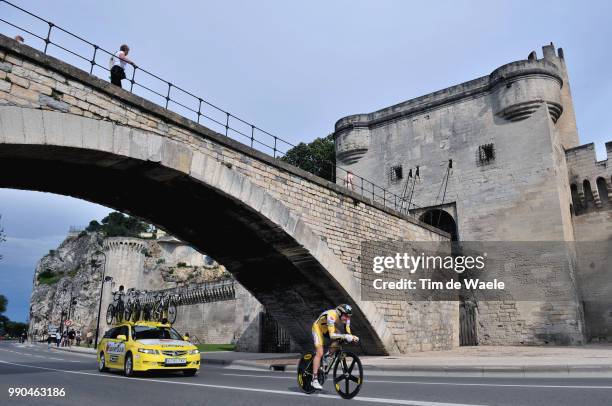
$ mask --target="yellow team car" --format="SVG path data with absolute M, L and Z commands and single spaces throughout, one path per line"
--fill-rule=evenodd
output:
M 200 355 L 198 350 L 194 345 L 187 341 L 175 330 L 168 324 L 163 324 L 155 322 L 123 322 L 116 325 L 105 333 L 97 348 L 99 372 L 103 372 L 109 369 L 118 369 L 123 370 L 126 376 L 133 376 L 136 371 L 164 370 L 180 370 L 187 376 L 194 376 L 200 367 Z

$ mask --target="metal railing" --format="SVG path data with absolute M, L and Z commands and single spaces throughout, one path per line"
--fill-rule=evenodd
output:
M 138 66 L 131 64 L 131 75 L 126 75 L 129 82 L 129 91 L 195 121 L 200 124 L 204 123 L 212 129 L 275 158 L 280 158 L 296 145 L 284 140 L 190 92 Z M 94 75 L 97 70 L 108 73 L 111 69 L 98 62 L 102 56 L 107 58 L 116 57 L 113 53 L 85 39 L 6 0 L 0 0 L 0 4 L 4 4 L 31 17 L 38 23 L 42 23 L 43 34 L 36 34 L 33 28 L 28 29 L 8 21 L 4 18 L 0 18 L 0 22 L 19 30 L 21 35 L 25 33 L 42 42 L 44 46 L 42 50 L 45 54 L 51 54 L 52 50 L 61 51 L 86 65 L 90 74 Z M 318 173 L 328 170 L 333 179 L 341 178 L 347 188 L 386 207 L 405 213 L 420 206 L 378 185 L 367 179 L 338 166 L 333 161 L 321 161 L 325 168 L 319 168 Z M 84 56 L 74 49 L 84 46 L 90 48 L 89 56 Z M 71 47 L 67 43 L 75 40 L 78 44 Z M 63 36 L 65 43 L 59 44 Z
M 193 287 L 179 287 L 153 291 L 141 291 L 140 302 L 143 305 L 155 302 L 159 296 L 174 297 L 175 303 L 179 306 L 220 301 L 231 300 L 235 299 L 235 281 L 229 278 L 219 280 L 206 282 Z

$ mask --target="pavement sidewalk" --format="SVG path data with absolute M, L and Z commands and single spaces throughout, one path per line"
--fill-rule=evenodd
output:
M 369 374 L 386 375 L 451 375 L 456 374 L 478 376 L 505 374 L 521 376 L 545 374 L 550 375 L 561 375 L 592 374 L 612 376 L 612 345 L 599 344 L 578 347 L 490 346 L 461 347 L 448 351 L 435 351 L 421 352 L 398 356 L 361 356 L 362 364 Z M 249 367 L 257 369 L 273 369 L 294 372 L 299 358 L 296 354 L 257 354 L 249 353 L 249 357 L 241 356 L 242 353 L 232 353 L 232 355 L 217 354 L 214 360 L 204 356 L 202 361 L 210 363 L 222 363 L 228 366 Z
M 612 344 L 594 344 L 580 347 L 540 346 L 485 346 L 461 347 L 447 351 L 436 351 L 418 352 L 407 355 L 389 356 L 361 356 L 362 364 L 369 374 L 388 375 L 451 375 L 456 374 L 478 376 L 505 374 L 521 376 L 544 374 L 558 375 L 594 374 L 612 376 Z M 274 354 L 221 351 L 219 352 L 202 352 L 202 363 L 228 367 L 295 372 L 300 354 Z M 70 347 L 57 350 L 96 354 L 92 348 Z
M 80 347 L 75 346 L 67 347 L 57 347 L 53 345 L 50 347 L 52 350 L 65 351 L 78 353 L 91 354 L 96 354 L 96 350 L 94 348 Z

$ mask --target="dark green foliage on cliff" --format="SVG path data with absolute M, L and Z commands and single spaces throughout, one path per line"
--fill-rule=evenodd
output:
M 310 143 L 300 143 L 296 146 L 290 149 L 281 159 L 283 161 L 298 167 L 306 171 L 330 181 L 335 182 L 335 172 L 334 168 L 335 158 L 335 147 L 333 137 L 333 133 L 323 138 L 318 138 Z
M 90 222 L 89 226 L 85 230 L 89 232 L 102 232 L 108 237 L 139 237 L 140 233 L 146 232 L 150 229 L 150 225 L 137 219 L 137 218 L 125 215 L 119 212 L 112 212 L 109 215 L 102 219 L 102 224 L 94 220 Z
M 45 285 L 52 285 L 58 282 L 63 276 L 63 272 L 55 273 L 52 270 L 48 269 L 38 274 L 37 279 L 40 284 Z

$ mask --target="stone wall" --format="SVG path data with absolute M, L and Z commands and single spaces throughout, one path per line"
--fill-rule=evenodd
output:
M 582 300 L 586 324 L 587 340 L 591 342 L 612 342 L 612 292 L 612 288 L 608 288 L 610 279 L 610 255 L 612 249 L 612 142 L 606 142 L 607 160 L 597 161 L 593 143 L 569 149 L 566 154 L 572 191 L 573 221 L 574 235 L 581 255 L 579 256 L 578 277 L 581 282 Z
M 242 287 L 236 283 L 236 298 L 232 300 L 178 306 L 177 322 L 172 326 L 182 334 L 188 332 L 194 341 L 199 341 L 203 343 L 235 343 L 238 351 L 259 352 L 260 335 L 258 320 L 258 315 L 264 308 Z

